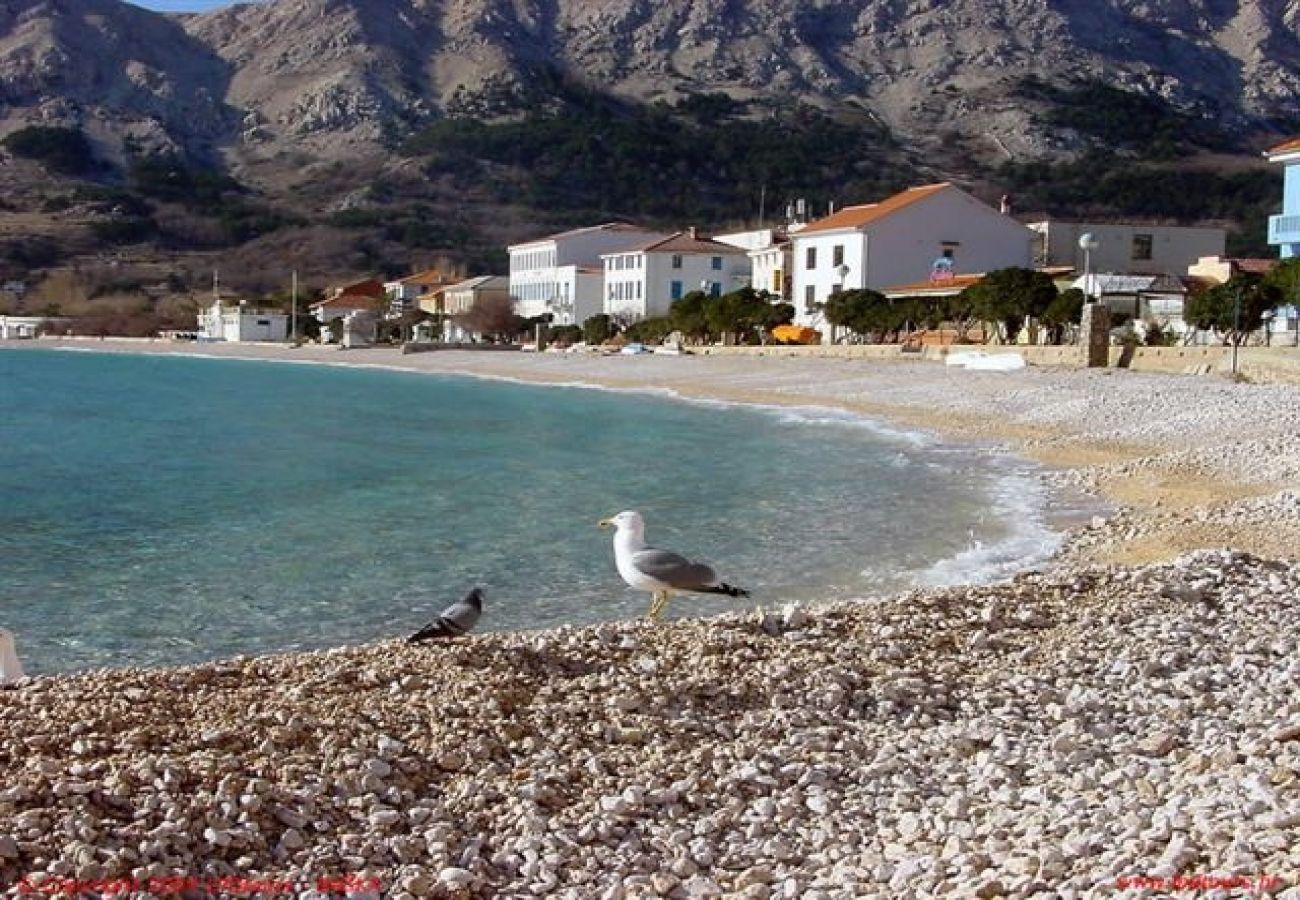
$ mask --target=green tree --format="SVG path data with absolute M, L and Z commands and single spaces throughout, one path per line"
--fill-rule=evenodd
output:
M 668 317 L 672 326 L 668 331 L 677 330 L 689 339 L 700 341 L 710 338 L 709 323 L 705 310 L 705 303 L 708 298 L 706 294 L 697 290 L 689 293 L 672 303 Z
M 629 341 L 650 344 L 662 342 L 667 335 L 677 329 L 671 316 L 658 316 L 640 320 L 629 325 L 624 333 Z
M 1050 276 L 1034 270 L 1017 267 L 1009 267 L 988 273 L 980 282 L 964 289 L 961 294 L 976 319 L 996 324 L 1003 340 L 1009 342 L 1014 340 L 1027 317 L 1040 318 L 1058 294 L 1057 290 Z
M 1265 282 L 1277 288 L 1280 293 L 1280 304 L 1300 304 L 1300 257 L 1293 257 L 1280 261 L 1265 277 Z
M 1282 299 L 1282 291 L 1276 284 L 1252 273 L 1239 273 L 1225 283 L 1191 294 L 1184 303 L 1184 319 L 1198 329 L 1206 330 L 1213 329 L 1223 335 L 1224 344 L 1241 345 L 1249 334 L 1261 327 L 1265 313 L 1277 307 Z
M 1077 288 L 1070 288 L 1062 292 L 1050 302 L 1040 317 L 1041 324 L 1048 330 L 1050 342 L 1055 345 L 1063 343 L 1068 326 L 1079 324 L 1086 299 L 1084 292 Z
M 51 126 L 30 126 L 18 130 L 5 137 L 2 143 L 14 155 L 39 161 L 48 171 L 68 175 L 80 175 L 93 172 L 97 166 L 91 145 L 86 136 L 80 129 Z
M 576 325 L 559 325 L 550 327 L 546 336 L 547 343 L 562 347 L 566 347 L 583 340 L 584 332 L 582 328 Z
M 583 338 L 588 345 L 597 346 L 610 339 L 616 332 L 610 316 L 607 314 L 601 313 L 588 318 L 583 324 Z

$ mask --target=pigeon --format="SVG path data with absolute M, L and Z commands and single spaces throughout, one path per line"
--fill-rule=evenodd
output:
M 458 637 L 468 633 L 476 624 L 481 616 L 483 593 L 480 588 L 475 587 L 461 600 L 448 607 L 432 622 L 426 625 L 408 638 L 408 644 L 432 639 Z

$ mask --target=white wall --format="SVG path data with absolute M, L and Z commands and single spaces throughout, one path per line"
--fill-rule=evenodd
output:
M 516 310 L 520 316 L 533 317 L 550 312 L 546 302 L 555 296 L 565 303 L 573 298 L 577 280 L 573 273 L 565 274 L 562 270 L 566 267 L 602 267 L 600 255 L 648 244 L 666 236 L 659 233 L 640 230 L 594 228 L 571 235 L 509 247 L 510 261 L 511 295 L 516 298 Z M 589 307 L 585 297 L 573 301 Z M 567 282 L 570 293 L 566 296 L 562 290 Z
M 780 247 L 769 247 L 753 251 L 749 255 L 751 266 L 751 286 L 758 291 L 767 291 L 785 300 L 790 299 L 783 296 L 783 279 L 789 276 L 792 258 L 789 246 Z
M 1183 273 L 1201 257 L 1224 255 L 1226 243 L 1226 232 L 1220 228 L 1043 221 L 1028 225 L 1037 233 L 1045 236 L 1040 257 L 1043 265 L 1070 265 L 1082 273 L 1085 263 L 1084 254 L 1077 243 L 1084 233 L 1092 233 L 1099 245 L 1091 251 L 1089 264 L 1092 273 L 1145 274 Z M 1151 239 L 1151 258 L 1145 261 L 1134 257 L 1135 235 L 1149 235 Z
M 834 290 L 858 289 L 869 286 L 864 280 L 866 276 L 867 236 L 856 230 L 840 230 L 831 232 L 794 235 L 791 264 L 793 272 L 792 302 L 796 312 L 794 322 L 816 328 L 824 328 L 824 319 L 820 313 L 808 309 L 808 288 L 812 288 L 814 303 L 824 303 Z M 835 262 L 835 247 L 843 247 L 843 265 L 848 267 L 847 273 L 841 275 Z M 807 264 L 809 248 L 816 248 L 815 267 L 810 269 Z

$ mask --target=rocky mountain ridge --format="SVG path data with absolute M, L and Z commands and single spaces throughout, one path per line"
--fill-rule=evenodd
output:
M 1048 0 L 813 0 L 269 0 L 184 16 L 156 14 L 115 0 L 10 0 L 0 12 L 0 116 L 6 130 L 31 122 L 78 124 L 102 140 L 229 150 L 236 158 L 265 159 L 294 149 L 331 160 L 368 152 L 441 115 L 509 116 L 535 100 L 528 91 L 540 69 L 552 70 L 627 98 L 650 100 L 719 91 L 779 108 L 801 102 L 862 108 L 904 138 L 925 144 L 938 128 L 985 136 L 1010 157 L 1040 157 L 1070 137 L 1035 122 L 1031 106 L 1014 96 L 1014 85 L 1031 75 L 1056 84 L 1094 78 L 1201 110 L 1237 127 L 1286 121 L 1300 115 L 1300 4 L 1294 0 L 1103 0 L 1087 4 Z

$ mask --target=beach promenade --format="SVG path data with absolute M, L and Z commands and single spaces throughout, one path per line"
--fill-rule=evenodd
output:
M 945 588 L 807 610 L 786 622 L 745 615 L 476 636 L 436 647 L 387 643 L 154 671 L 133 670 L 33 679 L 0 693 L 0 883 L 11 893 L 73 888 L 104 879 L 192 878 L 199 892 L 219 885 L 320 897 L 343 877 L 386 897 L 934 897 L 1248 896 L 1253 891 L 1300 898 L 1300 406 L 1300 387 L 1109 370 L 968 372 L 930 363 L 735 356 L 654 356 L 441 352 L 77 341 L 85 349 L 246 356 L 679 393 L 704 400 L 836 407 L 1039 459 L 1062 496 L 1092 492 L 1114 511 L 1076 524 L 1054 563 L 998 586 Z M 943 502 L 918 483 L 917 502 Z

